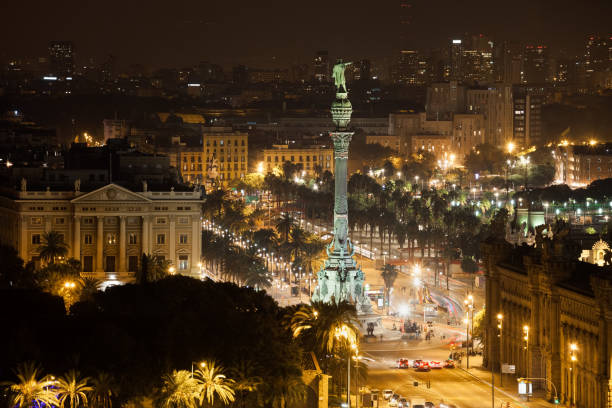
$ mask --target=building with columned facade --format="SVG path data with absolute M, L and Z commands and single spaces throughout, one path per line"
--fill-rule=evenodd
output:
M 134 191 L 112 183 L 89 192 L 82 192 L 78 181 L 72 191 L 29 191 L 23 181 L 21 191 L 4 191 L 0 193 L 0 221 L 4 227 L 0 232 L 0 243 L 14 246 L 23 260 L 39 262 L 39 249 L 45 232 L 55 231 L 62 235 L 68 246 L 68 258 L 74 258 L 80 261 L 83 275 L 104 280 L 115 279 L 122 281 L 129 280 L 138 269 L 142 253 L 167 260 L 173 265 L 178 273 L 189 274 L 200 273 L 202 192 L 198 191 L 149 191 L 145 182 L 141 191 Z
M 580 246 L 567 237 L 567 230 L 557 230 L 552 238 L 537 237 L 535 247 L 514 247 L 502 239 L 491 239 L 482 245 L 485 260 L 486 286 L 486 313 L 484 321 L 484 364 L 499 374 L 500 364 L 515 365 L 515 377 L 530 378 L 535 389 L 545 390 L 547 398 L 553 399 L 556 391 L 562 405 L 589 408 L 608 408 L 612 399 L 612 279 L 609 268 L 575 260 L 580 253 Z M 503 382 L 516 380 L 507 375 Z

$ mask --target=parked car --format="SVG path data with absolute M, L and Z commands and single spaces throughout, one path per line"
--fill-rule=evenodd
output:
M 444 368 L 455 368 L 455 362 L 452 360 L 446 360 L 444 364 Z
M 393 390 L 389 389 L 383 390 L 383 394 L 382 392 L 383 397 L 385 400 L 389 400 L 392 396 L 393 394 Z
M 400 398 L 398 405 L 398 408 L 410 408 L 410 405 L 406 398 L 402 398 L 404 397 Z

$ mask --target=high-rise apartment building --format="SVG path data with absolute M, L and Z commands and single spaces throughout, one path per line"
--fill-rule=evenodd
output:
M 587 73 L 607 71 L 612 65 L 612 39 L 594 35 L 588 37 L 585 48 L 585 61 Z
M 451 82 L 435 83 L 428 87 L 427 91 L 426 104 L 427 120 L 452 120 L 452 113 L 462 112 L 465 108 L 465 87 L 456 81 L 449 81 Z
M 523 67 L 524 75 L 523 82 L 530 84 L 541 84 L 550 81 L 551 77 L 551 73 L 549 61 L 549 55 L 547 46 L 543 45 L 526 45 L 523 58 Z
M 461 39 L 452 39 L 450 44 L 449 61 L 449 78 L 452 80 L 458 81 L 462 80 L 463 76 L 462 67 L 463 69 L 463 60 L 462 56 L 463 52 L 463 45 Z
M 318 51 L 315 56 L 314 61 L 314 76 L 316 81 L 321 82 L 329 82 L 331 73 L 330 71 L 329 56 L 328 51 Z
M 513 90 L 513 139 L 516 144 L 523 147 L 527 147 L 536 144 L 545 142 L 542 138 L 542 126 L 541 113 L 544 100 L 543 89 L 525 86 L 515 86 Z
M 481 114 L 455 114 L 453 117 L 453 122 L 452 151 L 457 157 L 461 159 L 470 152 L 472 148 L 486 141 L 486 132 L 484 116 Z
M 49 43 L 49 58 L 51 73 L 56 75 L 71 76 L 74 71 L 74 44 L 70 41 L 54 41 Z
M 511 85 L 497 84 L 494 86 L 490 86 L 486 88 L 476 89 L 468 89 L 466 92 L 466 111 L 470 113 L 481 114 L 483 115 L 486 142 L 498 146 L 512 140 L 513 136 L 512 119 L 513 121 L 512 110 L 513 103 L 512 96 L 512 90 Z

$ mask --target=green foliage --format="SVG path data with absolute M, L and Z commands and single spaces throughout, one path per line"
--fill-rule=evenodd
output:
M 485 332 L 484 321 L 486 312 L 484 307 L 473 315 L 473 328 L 472 337 L 473 339 L 482 341 Z
M 503 151 L 498 147 L 486 143 L 478 145 L 465 156 L 465 165 L 471 174 L 484 172 L 493 173 L 500 173 L 506 164 L 506 157 Z

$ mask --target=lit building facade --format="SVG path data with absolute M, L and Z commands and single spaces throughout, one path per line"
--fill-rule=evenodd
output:
M 70 41 L 54 41 L 49 43 L 49 57 L 50 67 L 53 75 L 71 76 L 74 70 L 74 44 Z
M 483 115 L 486 139 L 485 141 L 493 145 L 502 145 L 513 139 L 513 118 L 512 114 L 513 100 L 512 86 L 498 84 L 482 89 L 468 89 L 466 93 L 466 111 L 472 113 Z
M 226 187 L 232 180 L 243 178 L 248 172 L 248 134 L 235 132 L 221 133 L 206 133 L 202 134 L 202 148 L 184 147 L 179 149 L 179 170 L 184 182 L 203 185 L 210 180 L 216 180 L 218 185 Z
M 612 178 L 612 143 L 606 143 L 604 144 L 559 146 L 554 152 L 556 169 L 555 176 L 556 182 L 567 184 L 574 187 L 586 186 L 596 180 Z
M 513 106 L 512 110 L 513 118 L 513 140 L 517 145 L 525 147 L 544 142 L 542 139 L 542 121 L 541 114 L 544 101 L 543 89 L 539 88 L 532 88 L 524 86 L 515 86 L 513 92 Z
M 315 177 L 319 169 L 321 173 L 328 171 L 334 174 L 334 157 L 333 148 L 321 146 L 299 147 L 290 147 L 287 145 L 275 145 L 270 149 L 264 149 L 262 155 L 263 167 L 263 171 L 268 173 L 273 172 L 275 168 L 281 170 L 283 163 L 288 162 L 297 165 L 301 165 L 306 174 L 311 177 Z
M 462 158 L 471 151 L 472 148 L 485 142 L 486 138 L 486 133 L 484 117 L 480 114 L 454 114 L 453 119 L 452 152 L 458 157 Z
M 401 151 L 400 150 L 400 137 L 397 135 L 367 135 L 366 138 L 366 144 L 379 144 L 382 146 L 390 148 L 397 152 Z
M 581 249 L 576 243 L 560 238 L 538 240 L 538 247 L 529 249 L 514 248 L 503 240 L 490 240 L 482 245 L 485 262 L 486 294 L 484 365 L 499 372 L 500 364 L 515 365 L 516 377 L 532 378 L 534 389 L 545 389 L 548 398 L 559 397 L 561 404 L 587 408 L 607 408 L 611 399 L 612 331 L 612 280 L 604 268 L 588 263 L 575 261 Z M 515 382 L 508 374 L 505 381 Z
M 76 184 L 74 191 L 27 191 L 25 184 L 21 191 L 0 197 L 0 220 L 4 226 L 0 233 L 0 242 L 13 246 L 24 261 L 39 261 L 39 250 L 44 233 L 52 231 L 60 233 L 68 247 L 68 258 L 74 258 L 80 261 L 83 276 L 106 280 L 128 281 L 139 268 L 142 254 L 152 255 L 169 261 L 178 273 L 191 274 L 199 273 L 201 245 L 201 206 L 203 202 L 200 191 L 148 191 L 144 183 L 142 191 L 132 191 L 116 184 L 110 184 L 90 192 L 81 192 Z

